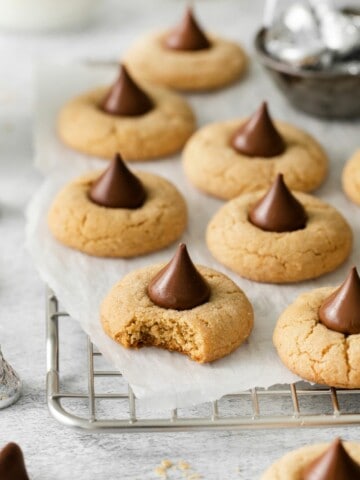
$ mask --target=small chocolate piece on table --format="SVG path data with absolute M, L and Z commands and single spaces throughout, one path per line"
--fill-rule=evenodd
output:
M 23 453 L 18 445 L 14 443 L 8 443 L 0 452 L 0 480 L 29 480 L 24 461 Z

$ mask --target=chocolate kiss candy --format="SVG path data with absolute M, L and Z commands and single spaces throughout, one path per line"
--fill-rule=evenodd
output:
M 346 334 L 360 334 L 360 279 L 355 267 L 351 269 L 351 270 L 343 284 L 324 301 L 319 310 L 319 317 L 321 322 L 330 329 L 339 332 Z
M 17 444 L 13 443 L 8 443 L 0 452 L 0 480 L 29 480 L 26 470 L 23 456 L 22 452 L 20 448 Z
M 336 439 L 325 452 L 320 457 L 310 464 L 304 472 L 302 478 L 304 480 L 360 480 L 360 465 L 355 462 L 349 455 L 343 446 L 340 439 Z
M 158 273 L 151 281 L 148 287 L 148 294 L 151 300 L 158 306 L 169 309 L 182 310 L 190 309 L 205 303 L 210 298 L 210 288 L 204 279 L 194 265 L 189 255 L 185 244 L 180 244 L 172 260 L 162 269 Z
M 193 10 L 189 7 L 186 11 L 181 23 L 173 30 L 169 34 L 165 40 L 165 46 L 170 49 L 179 50 L 184 50 L 195 51 L 210 48 L 211 44 L 199 26 L 194 17 Z
M 100 106 L 102 110 L 111 115 L 128 116 L 137 116 L 142 115 L 150 111 L 153 107 L 153 102 L 145 92 L 137 85 L 129 74 L 125 66 L 123 64 L 120 68 L 120 73 L 118 78 L 105 97 Z
M 109 166 L 105 171 L 93 184 L 90 190 L 89 195 L 90 200 L 99 205 L 110 208 L 122 208 L 133 209 L 138 208 L 143 205 L 146 195 L 145 190 L 140 180 L 127 168 L 120 155 L 116 154 Z
M 258 110 L 251 116 L 249 120 L 236 131 L 231 140 L 231 146 L 240 153 L 253 157 L 271 157 L 279 155 L 284 152 L 286 147 L 283 139 L 275 127 L 269 114 L 266 102 L 263 102 Z
M 300 202 L 294 197 L 284 182 L 282 174 L 279 174 L 273 184 L 265 195 L 254 206 L 249 213 L 249 219 L 252 224 L 263 230 L 273 232 L 288 232 L 302 229 L 306 226 L 307 216 L 304 208 Z

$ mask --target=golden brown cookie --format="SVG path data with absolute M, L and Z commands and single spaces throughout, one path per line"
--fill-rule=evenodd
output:
M 142 78 L 155 83 L 177 89 L 193 91 L 217 89 L 233 82 L 242 76 L 246 70 L 248 61 L 244 50 L 236 43 L 211 35 L 207 35 L 211 43 L 211 48 L 193 51 L 170 50 L 164 44 L 169 31 L 165 32 L 155 33 L 146 35 L 133 45 L 125 56 L 124 61 L 136 78 Z
M 179 96 L 165 89 L 147 84 L 148 83 L 138 82 L 151 99 L 155 107 L 148 112 L 138 116 L 125 116 L 111 115 L 101 110 L 99 106 L 108 91 L 108 87 L 98 88 L 71 100 L 61 109 L 58 120 L 58 132 L 62 141 L 71 148 L 90 155 L 106 158 L 112 158 L 115 152 L 121 151 L 124 160 L 133 161 L 147 160 L 168 155 L 180 150 L 195 128 L 195 117 L 189 105 Z
M 273 336 L 274 344 L 283 363 L 292 371 L 301 377 L 312 382 L 342 388 L 360 388 L 360 334 L 347 335 L 331 330 L 321 323 L 319 317 L 319 310 L 325 299 L 337 289 L 331 287 L 325 287 L 301 295 L 283 312 L 278 321 Z
M 349 198 L 354 202 L 360 205 L 360 150 L 357 150 L 354 154 L 349 160 L 346 164 L 343 172 L 342 179 L 342 183 L 344 191 Z
M 329 444 L 319 444 L 317 445 L 309 445 L 288 453 L 276 462 L 265 472 L 261 478 L 261 480 L 303 480 L 303 471 L 329 448 Z M 356 462 L 360 463 L 360 444 L 356 443 L 346 442 L 344 444 L 345 449 Z
M 231 145 L 231 139 L 238 127 L 245 123 L 248 119 L 245 119 L 214 123 L 203 127 L 192 136 L 186 145 L 183 154 L 183 165 L 186 175 L 193 184 L 202 191 L 222 199 L 231 199 L 241 194 L 267 188 L 274 180 L 278 173 L 283 173 L 287 184 L 290 188 L 298 191 L 309 192 L 320 186 L 326 176 L 328 167 L 328 159 L 323 149 L 313 137 L 296 127 L 278 120 L 275 124 L 286 145 L 284 153 L 269 158 L 259 157 L 251 157 L 236 151 Z
M 50 209 L 48 216 L 49 227 L 55 238 L 65 245 L 91 255 L 106 257 L 131 257 L 144 254 L 164 248 L 179 238 L 186 227 L 187 221 L 187 209 L 185 201 L 177 189 L 170 182 L 159 176 L 143 172 L 137 172 L 137 176 L 141 181 L 146 191 L 146 198 L 144 203 L 141 207 L 133 209 L 123 208 L 108 208 L 98 205 L 90 200 L 88 195 L 92 185 L 102 172 L 92 172 L 73 181 L 64 187 L 57 195 Z
M 128 348 L 138 348 L 144 346 L 154 346 L 183 353 L 199 363 L 210 362 L 229 354 L 245 341 L 252 329 L 253 323 L 253 311 L 250 303 L 245 295 L 236 284 L 223 274 L 209 268 L 197 266 L 198 270 L 206 280 L 211 290 L 210 300 L 192 309 L 179 311 L 160 307 L 153 303 L 146 292 L 150 282 L 164 265 L 156 265 L 137 270 L 127 275 L 118 283 L 114 286 L 104 301 L 101 308 L 101 319 L 104 330 L 112 339 Z
M 208 248 L 217 260 L 242 276 L 259 282 L 282 283 L 296 282 L 318 277 L 335 269 L 348 257 L 352 244 L 352 233 L 350 227 L 340 213 L 333 207 L 313 196 L 302 193 L 293 193 L 305 208 L 308 218 L 307 224 L 305 228 L 289 232 L 271 232 L 262 230 L 251 223 L 248 218 L 249 211 L 264 194 L 264 190 L 239 196 L 226 204 L 217 212 L 208 225 L 206 236 Z

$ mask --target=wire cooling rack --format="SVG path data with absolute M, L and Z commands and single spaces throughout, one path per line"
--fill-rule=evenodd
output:
M 353 424 L 360 424 L 360 390 L 344 390 L 309 385 L 305 382 L 272 388 L 267 390 L 255 388 L 249 391 L 238 392 L 218 400 L 187 409 L 179 409 L 160 413 L 143 409 L 121 373 L 109 368 L 101 354 L 86 335 L 79 329 L 74 333 L 77 322 L 72 321 L 67 313 L 60 310 L 58 300 L 52 292 L 47 291 L 47 401 L 50 412 L 58 421 L 65 425 L 95 432 L 187 431 L 192 430 L 227 430 L 346 425 Z M 62 363 L 73 366 L 68 373 L 62 367 Z

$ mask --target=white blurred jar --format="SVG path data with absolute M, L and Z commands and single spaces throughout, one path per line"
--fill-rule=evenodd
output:
M 84 26 L 92 21 L 94 17 L 101 0 L 0 0 L 0 27 L 9 30 L 16 30 L 44 32 L 57 30 L 72 29 Z

